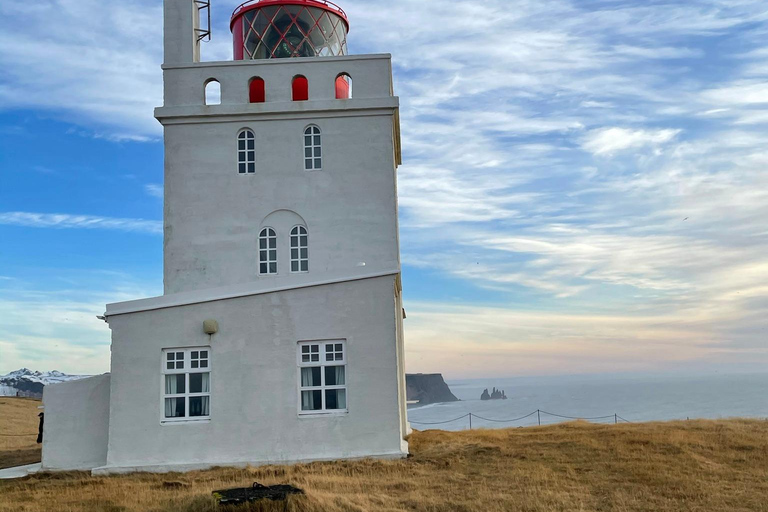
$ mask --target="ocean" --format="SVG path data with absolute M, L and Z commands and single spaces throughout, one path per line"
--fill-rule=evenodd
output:
M 712 419 L 733 417 L 768 418 L 768 373 L 754 374 L 715 374 L 706 375 L 652 375 L 648 374 L 510 378 L 500 379 L 447 380 L 450 390 L 462 401 L 409 407 L 408 418 L 414 429 L 464 430 L 469 428 L 469 419 L 466 415 L 472 412 L 472 428 L 500 428 L 528 426 L 551 424 L 570 420 L 554 415 L 583 418 L 600 418 L 591 421 L 599 423 L 612 423 L 624 420 L 632 422 L 705 418 Z M 480 396 L 484 388 L 491 390 L 494 386 L 505 391 L 509 399 L 481 401 Z M 517 419 L 509 422 L 490 421 Z

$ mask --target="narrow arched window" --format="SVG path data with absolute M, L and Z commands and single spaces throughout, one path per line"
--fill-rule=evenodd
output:
M 248 129 L 239 131 L 237 145 L 238 143 L 238 171 L 240 174 L 255 173 L 255 137 L 253 132 Z
M 292 85 L 292 101 L 304 101 L 308 100 L 308 82 L 307 78 L 301 75 L 298 75 L 293 78 Z
M 263 79 L 259 77 L 255 77 L 250 80 L 249 86 L 249 103 L 260 103 L 265 102 L 265 83 Z
M 220 84 L 217 80 L 213 79 L 209 79 L 205 84 L 204 97 L 205 95 L 205 105 L 216 105 L 221 104 L 221 88 Z
M 260 233 L 259 238 L 259 274 L 277 274 L 277 239 L 275 230 L 271 228 L 263 228 Z
M 352 79 L 347 73 L 343 73 L 338 75 L 335 81 L 335 87 L 336 99 L 348 99 L 352 97 Z
M 308 272 L 308 236 L 307 229 L 303 226 L 296 226 L 292 229 L 290 239 L 291 261 L 291 272 Z
M 306 128 L 304 132 L 304 148 L 305 170 L 320 170 L 322 166 L 321 132 L 318 126 L 311 125 Z

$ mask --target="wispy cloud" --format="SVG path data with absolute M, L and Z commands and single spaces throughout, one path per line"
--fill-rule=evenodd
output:
M 164 189 L 162 184 L 148 184 L 144 186 L 147 194 L 153 197 L 162 199 L 164 196 Z
M 658 130 L 630 129 L 614 127 L 591 130 L 583 139 L 582 146 L 586 151 L 596 155 L 611 155 L 624 150 L 641 148 L 646 146 L 657 147 L 674 139 L 682 131 L 678 129 L 662 129 Z
M 161 221 L 138 219 L 116 218 L 85 215 L 39 213 L 25 212 L 5 212 L 0 214 L 0 224 L 9 225 L 42 228 L 79 229 L 102 229 L 149 233 L 150 234 L 161 234 L 163 230 L 163 225 Z

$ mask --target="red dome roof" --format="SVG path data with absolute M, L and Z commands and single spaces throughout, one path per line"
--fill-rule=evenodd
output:
M 346 24 L 347 32 L 349 31 L 349 22 L 345 12 L 342 8 L 334 3 L 327 0 L 247 0 L 238 6 L 234 11 L 231 18 L 230 25 L 231 30 L 237 18 L 247 11 L 264 7 L 276 5 L 297 5 L 320 8 L 333 13 L 341 17 Z

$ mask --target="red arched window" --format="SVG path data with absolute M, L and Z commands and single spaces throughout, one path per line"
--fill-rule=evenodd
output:
M 250 103 L 260 103 L 265 102 L 265 84 L 264 80 L 258 77 L 256 77 L 251 79 L 249 86 L 249 99 Z
M 343 73 L 336 77 L 335 86 L 336 99 L 348 99 L 352 97 L 352 89 L 351 78 L 347 73 Z
M 308 81 L 306 77 L 298 75 L 293 78 L 292 87 L 292 101 L 304 101 L 308 100 Z

